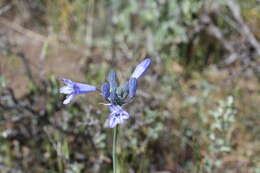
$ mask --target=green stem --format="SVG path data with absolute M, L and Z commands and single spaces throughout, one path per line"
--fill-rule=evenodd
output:
M 117 142 L 118 128 L 118 124 L 113 130 L 113 152 L 112 150 L 113 154 L 113 173 L 116 173 L 117 171 L 117 161 L 116 154 Z

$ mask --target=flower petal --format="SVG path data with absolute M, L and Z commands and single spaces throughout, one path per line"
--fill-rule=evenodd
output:
M 59 92 L 63 94 L 71 94 L 73 92 L 73 88 L 67 85 L 68 86 L 65 86 L 61 88 L 60 88 Z
M 148 58 L 144 60 L 139 64 L 137 65 L 134 71 L 131 76 L 131 78 L 135 78 L 137 79 L 141 77 L 147 70 L 149 67 L 151 63 L 151 59 Z
M 109 122 L 109 126 L 110 128 L 114 128 L 118 123 L 118 121 L 117 117 L 113 116 L 110 120 Z
M 130 115 L 125 111 L 124 110 L 121 114 L 121 118 L 124 120 L 129 119 Z
M 109 122 L 109 126 L 110 128 L 114 128 L 117 124 L 122 124 L 125 122 L 123 121 L 130 118 L 128 117 L 130 117 L 128 113 L 122 109 L 123 108 L 118 105 L 109 105 L 109 108 L 112 113 L 110 114 L 108 118 Z
M 74 89 L 75 94 L 85 94 L 91 92 L 96 91 L 96 87 L 95 86 L 82 83 L 74 83 L 73 87 Z
M 76 95 L 71 94 L 70 96 L 69 94 L 63 102 L 63 104 L 67 104 L 71 102 L 75 96 Z

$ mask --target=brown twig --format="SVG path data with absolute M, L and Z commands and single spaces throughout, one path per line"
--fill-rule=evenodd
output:
M 241 14 L 239 5 L 236 4 L 238 3 L 234 0 L 228 0 L 227 3 L 227 4 L 229 8 L 232 13 L 233 17 L 234 17 L 241 27 L 240 32 L 250 43 L 254 48 L 258 55 L 259 57 L 260 55 L 260 45 L 255 37 L 248 26 L 247 26 L 242 17 Z

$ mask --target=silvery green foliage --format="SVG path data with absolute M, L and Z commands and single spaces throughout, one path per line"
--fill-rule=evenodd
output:
M 232 150 L 230 140 L 230 131 L 235 121 L 236 110 L 234 106 L 234 98 L 233 96 L 229 96 L 226 100 L 221 100 L 217 109 L 211 111 L 209 115 L 210 116 L 208 120 L 209 125 L 208 138 L 209 142 L 208 146 L 208 150 L 210 154 L 206 160 L 204 167 L 207 172 L 211 172 L 213 169 L 221 167 L 222 163 L 220 157 L 228 153 Z
M 4 77 L 2 76 L 0 76 L 0 88 L 5 88 L 6 86 L 6 82 Z
M 84 165 L 76 162 L 74 163 L 72 163 L 68 165 L 67 164 L 68 168 L 66 170 L 65 168 L 65 173 L 81 173 L 83 171 Z

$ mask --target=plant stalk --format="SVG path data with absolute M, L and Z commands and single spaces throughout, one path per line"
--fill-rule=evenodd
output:
M 117 162 L 116 151 L 117 145 L 118 131 L 118 125 L 116 125 L 116 126 L 113 130 L 113 152 L 112 150 L 113 156 L 113 173 L 117 173 Z

